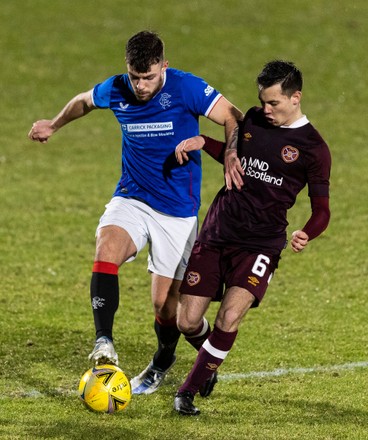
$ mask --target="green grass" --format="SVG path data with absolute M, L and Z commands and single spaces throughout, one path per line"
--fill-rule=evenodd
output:
M 367 362 L 367 215 L 368 160 L 364 119 L 368 97 L 366 44 L 368 37 L 366 0 L 343 2 L 280 0 L 149 2 L 99 0 L 83 1 L 13 0 L 0 4 L 1 87 L 0 174 L 0 321 L 0 438 L 5 439 L 153 439 L 350 440 L 368 439 L 367 366 L 354 366 L 355 362 Z M 203 414 L 197 418 L 182 418 L 172 412 L 173 394 L 188 372 L 196 354 L 181 340 L 178 347 L 178 360 L 164 387 L 152 396 L 135 396 L 125 412 L 112 416 L 88 412 L 78 400 L 76 392 L 80 376 L 89 366 L 86 358 L 93 345 L 93 326 L 88 290 L 94 251 L 94 229 L 119 177 L 120 132 L 111 112 L 96 112 L 64 128 L 45 145 L 31 143 L 26 136 L 34 120 L 52 117 L 73 95 L 124 69 L 124 43 L 133 33 L 147 27 L 159 31 L 164 38 L 170 65 L 200 74 L 242 110 L 258 103 L 254 79 L 264 63 L 273 58 L 293 59 L 305 75 L 303 110 L 329 143 L 333 159 L 331 186 L 332 219 L 329 229 L 299 256 L 286 249 L 279 269 L 260 308 L 249 313 L 240 330 L 235 346 L 222 366 L 219 383 L 210 399 L 195 399 Z M 116 317 L 115 337 L 122 368 L 131 377 L 147 364 L 156 346 L 145 254 L 141 254 L 135 263 L 125 265 L 121 271 L 121 304 Z M 203 201 L 200 219 L 223 181 L 221 167 L 204 155 Z M 309 202 L 305 190 L 290 214 L 290 232 L 303 225 L 309 215 Z M 222 137 L 222 129 L 204 120 L 201 131 Z M 284 368 L 289 374 L 255 376 L 256 372 L 273 372 Z M 217 307 L 210 307 L 209 317 L 212 321 Z

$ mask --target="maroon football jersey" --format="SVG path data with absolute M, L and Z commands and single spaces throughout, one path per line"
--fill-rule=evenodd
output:
M 239 246 L 255 252 L 262 251 L 277 255 L 286 245 L 287 212 L 294 204 L 298 193 L 308 184 L 309 196 L 328 196 L 331 158 L 328 146 L 314 127 L 309 123 L 297 128 L 274 127 L 265 120 L 262 109 L 255 107 L 248 111 L 239 128 L 238 155 L 245 173 L 243 177 L 244 184 L 241 190 L 234 188 L 228 191 L 224 186 L 219 192 L 211 205 L 203 223 L 198 240 L 216 246 Z

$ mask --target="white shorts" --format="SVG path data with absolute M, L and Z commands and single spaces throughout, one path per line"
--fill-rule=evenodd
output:
M 148 267 L 148 271 L 170 278 L 175 279 L 182 280 L 195 239 L 197 235 L 198 221 L 196 216 L 186 218 L 170 216 L 154 210 L 150 206 L 143 202 L 136 199 L 116 196 L 112 198 L 110 202 L 106 205 L 106 209 L 104 213 L 101 217 L 97 229 L 110 225 L 118 226 L 126 230 L 132 239 L 137 249 L 137 254 L 126 261 L 133 261 L 141 250 L 149 243 Z

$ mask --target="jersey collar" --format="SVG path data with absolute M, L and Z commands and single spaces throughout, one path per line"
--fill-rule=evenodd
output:
M 303 116 L 294 122 L 290 125 L 287 126 L 285 125 L 280 126 L 280 128 L 298 128 L 303 126 L 309 123 L 309 121 L 306 116 L 307 115 L 303 115 Z

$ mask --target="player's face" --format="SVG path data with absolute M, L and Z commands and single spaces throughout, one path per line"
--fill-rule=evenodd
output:
M 282 90 L 280 84 L 276 84 L 267 88 L 260 88 L 259 97 L 265 116 L 268 122 L 274 126 L 286 126 L 290 125 L 302 116 L 300 106 L 301 92 L 297 91 L 290 97 L 282 93 Z
M 164 79 L 164 74 L 168 66 L 168 62 L 164 61 L 156 64 L 151 65 L 149 71 L 144 73 L 135 72 L 130 65 L 127 65 L 127 69 L 130 82 L 136 97 L 139 101 L 146 102 L 153 98 L 162 87 Z

